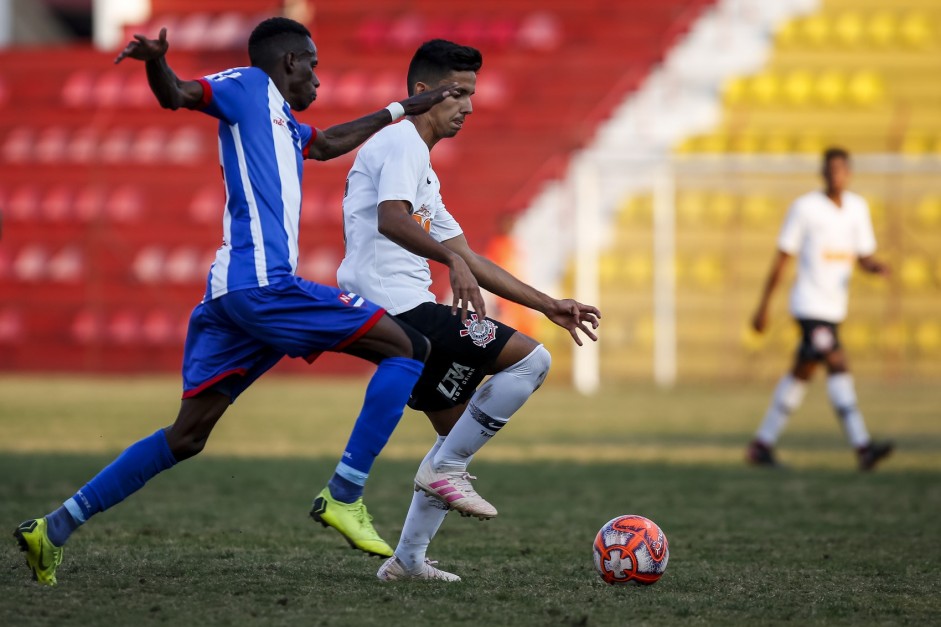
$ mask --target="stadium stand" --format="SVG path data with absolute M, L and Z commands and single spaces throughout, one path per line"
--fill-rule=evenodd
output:
M 214 121 L 194 114 L 160 111 L 148 89 L 141 66 L 135 63 L 111 64 L 115 54 L 74 45 L 0 51 L 0 199 L 5 199 L 4 252 L 10 269 L 0 274 L 0 368 L 135 372 L 178 368 L 186 315 L 201 296 L 208 258 L 218 239 L 222 198 L 218 175 Z M 321 61 L 321 99 L 302 119 L 322 128 L 367 113 L 405 96 L 404 70 L 415 47 L 427 38 L 446 37 L 480 47 L 485 54 L 472 120 L 460 138 L 436 148 L 436 167 L 447 191 L 445 201 L 461 219 L 472 245 L 482 251 L 497 232 L 499 217 L 521 211 L 545 181 L 562 173 L 572 151 L 586 144 L 617 104 L 641 85 L 645 77 L 711 2 L 707 0 L 542 1 L 484 0 L 460 9 L 430 0 L 391 4 L 376 0 L 318 1 L 311 25 Z M 280 11 L 283 2 L 269 0 L 153 0 L 151 17 L 143 23 L 126 25 L 125 38 L 138 31 L 155 37 L 160 27 L 168 27 L 171 64 L 181 77 L 194 77 L 246 63 L 246 36 L 260 19 Z M 300 274 L 332 284 L 342 250 L 339 199 L 350 157 L 307 168 Z
M 935 79 L 941 69 L 941 4 L 926 1 L 822 0 L 805 13 L 775 23 L 761 65 L 733 73 L 718 83 L 719 113 L 684 137 L 675 137 L 675 159 L 716 157 L 712 175 L 678 175 L 676 200 L 678 353 L 680 377 L 696 379 L 767 377 L 787 363 L 794 339 L 787 312 L 786 289 L 776 294 L 776 324 L 768 338 L 755 336 L 746 329 L 774 251 L 777 233 L 789 203 L 799 194 L 819 187 L 818 157 L 825 146 L 843 145 L 868 166 L 858 170 L 853 188 L 869 200 L 882 255 L 893 265 L 894 275 L 888 282 L 856 274 L 844 335 L 856 371 L 894 377 L 937 377 L 941 370 L 939 330 L 936 313 L 941 307 L 941 199 L 936 192 L 941 153 L 941 91 Z M 615 204 L 619 207 L 613 244 L 605 257 L 606 267 L 631 267 L 650 232 L 652 197 L 649 189 L 625 193 Z M 652 316 L 648 285 L 638 285 L 608 271 L 602 285 L 606 330 L 620 321 L 629 328 L 635 318 Z M 625 342 L 602 348 L 602 370 L 610 377 L 649 377 L 651 345 L 642 334 L 624 334 Z M 733 173 L 724 165 L 753 155 L 805 159 L 806 171 L 777 174 L 755 170 Z M 879 155 L 901 156 L 905 169 L 878 165 Z M 617 290 L 623 292 L 617 299 L 607 296 Z

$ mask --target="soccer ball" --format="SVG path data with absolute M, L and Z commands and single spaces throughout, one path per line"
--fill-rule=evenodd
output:
M 649 585 L 657 582 L 665 571 L 669 557 L 668 539 L 656 523 L 640 515 L 622 515 L 611 520 L 602 527 L 596 536 L 593 547 L 594 565 L 602 579 L 610 585 L 631 583 Z

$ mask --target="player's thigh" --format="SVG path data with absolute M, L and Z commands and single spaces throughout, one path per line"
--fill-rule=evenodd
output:
M 490 318 L 478 318 L 474 313 L 463 323 L 459 316 L 453 315 L 449 306 L 432 303 L 426 303 L 396 317 L 415 328 L 426 336 L 431 343 L 431 352 L 421 376 L 413 391 L 409 406 L 420 411 L 440 411 L 466 403 L 484 377 L 493 370 L 503 350 L 517 333 L 514 329 Z
M 386 314 L 381 318 L 363 335 L 345 348 L 343 352 L 372 361 L 376 363 L 387 357 L 407 357 L 421 361 L 426 361 L 430 350 L 430 343 L 424 335 L 405 323 L 397 320 Z
M 182 373 L 183 379 L 183 399 L 194 398 L 211 389 L 226 395 L 231 402 L 255 380 L 280 360 L 283 354 L 246 332 L 229 318 L 220 302 L 213 300 L 197 305 L 190 318 L 184 350 Z
M 311 361 L 324 351 L 341 352 L 361 339 L 386 315 L 382 308 L 355 294 L 295 277 L 291 277 L 267 286 L 236 291 L 220 297 L 226 312 L 246 333 L 276 350 L 292 357 L 301 357 Z M 381 346 L 384 350 L 399 349 L 398 355 L 404 353 L 405 340 L 387 325 L 389 339 Z

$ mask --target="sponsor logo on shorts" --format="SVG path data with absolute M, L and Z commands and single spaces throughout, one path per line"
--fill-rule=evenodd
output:
M 835 344 L 835 339 L 832 330 L 826 326 L 816 326 L 811 333 L 811 343 L 814 349 L 820 353 L 827 353 L 832 350 Z
M 342 302 L 347 305 L 355 307 L 360 307 L 365 303 L 365 299 L 361 297 L 354 293 L 341 293 L 338 298 Z
M 453 401 L 462 391 L 464 384 L 476 370 L 472 367 L 453 362 L 451 366 L 437 387 L 437 390 L 444 396 Z
M 460 337 L 469 337 L 477 347 L 484 347 L 495 339 L 497 326 L 491 320 L 478 318 L 477 313 L 470 313 L 468 317 L 464 322 L 465 329 L 460 330 Z

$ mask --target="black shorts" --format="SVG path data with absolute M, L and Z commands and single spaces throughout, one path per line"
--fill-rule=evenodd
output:
M 419 411 L 439 411 L 463 404 L 470 398 L 510 338 L 516 330 L 490 318 L 478 319 L 476 314 L 470 313 L 466 322 L 462 322 L 459 315 L 452 315 L 451 306 L 428 302 L 395 316 L 425 335 L 431 343 L 431 352 L 421 375 L 413 390 L 407 406 Z
M 797 322 L 801 329 L 801 340 L 798 350 L 798 360 L 803 361 L 820 361 L 830 353 L 840 348 L 838 329 L 838 324 L 819 320 L 797 319 Z

